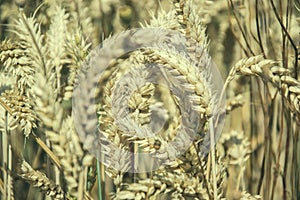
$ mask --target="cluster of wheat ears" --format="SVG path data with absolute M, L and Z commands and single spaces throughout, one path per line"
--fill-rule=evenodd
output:
M 251 1 L 235 0 L 151 0 L 147 1 L 131 0 L 46 0 L 42 2 L 30 0 L 0 1 L 0 195 L 0 199 L 215 199 L 300 199 L 300 149 L 299 134 L 300 116 L 299 41 L 300 5 L 298 1 L 255 0 Z M 101 42 L 103 56 L 98 60 L 91 57 L 98 52 L 93 51 Z M 99 79 L 97 75 L 99 69 L 88 65 L 107 65 Z M 158 70 L 163 73 L 163 77 L 150 80 Z M 225 83 L 214 71 L 217 65 Z M 145 138 L 150 129 L 158 133 Z M 74 113 L 74 101 L 78 107 Z M 171 36 L 176 31 L 178 38 Z M 95 135 L 94 124 L 98 124 Z

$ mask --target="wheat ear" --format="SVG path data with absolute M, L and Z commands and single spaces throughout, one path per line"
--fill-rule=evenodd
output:
M 20 164 L 20 171 L 19 176 L 30 183 L 31 184 L 35 187 L 39 188 L 42 192 L 51 197 L 55 199 L 68 199 L 60 186 L 55 184 L 55 183 L 51 180 L 43 173 L 39 171 L 35 170 L 24 160 L 22 160 Z
M 276 62 L 272 60 L 268 59 L 263 59 L 263 57 L 259 55 L 260 56 L 255 56 L 247 58 L 242 59 L 236 63 L 234 67 L 232 68 L 226 81 L 224 88 L 228 85 L 231 80 L 238 75 L 248 75 L 260 77 L 263 80 L 272 84 L 280 93 L 284 97 L 288 103 L 288 107 L 291 113 L 295 114 L 296 119 L 299 124 L 300 120 L 300 82 L 292 77 L 291 77 L 288 69 L 278 66 Z

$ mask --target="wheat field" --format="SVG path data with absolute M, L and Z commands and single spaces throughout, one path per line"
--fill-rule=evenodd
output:
M 166 200 L 173 199 L 225 199 L 234 200 L 241 199 L 292 200 L 300 199 L 300 80 L 299 76 L 300 44 L 300 2 L 296 0 L 134 0 L 13 0 L 0 0 L 0 199 L 6 200 L 75 199 L 79 200 L 132 199 Z

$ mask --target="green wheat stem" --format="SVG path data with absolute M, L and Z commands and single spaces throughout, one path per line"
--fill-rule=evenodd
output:
M 100 166 L 100 162 L 101 161 L 97 160 L 97 173 L 98 187 L 98 200 L 102 200 L 102 196 L 101 183 L 101 175 Z M 99 158 L 98 155 L 98 150 L 97 153 L 97 158 Z

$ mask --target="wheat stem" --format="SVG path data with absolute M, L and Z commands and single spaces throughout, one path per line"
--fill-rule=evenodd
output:
M 255 55 L 255 53 L 253 51 L 249 42 L 249 40 L 246 35 L 246 33 L 245 33 L 241 23 L 235 11 L 234 5 L 232 1 L 233 0 L 229 0 L 229 4 L 228 2 L 230 9 L 231 7 L 232 13 L 236 21 L 240 31 L 244 39 L 244 41 L 246 45 L 248 50 L 250 51 L 251 55 Z
M 13 180 L 10 174 L 11 173 L 7 173 L 7 198 L 10 199 L 14 199 L 13 197 L 13 193 L 12 189 L 13 185 L 11 184 L 13 184 Z M 11 144 L 9 144 L 8 149 L 8 167 L 7 165 L 8 171 L 12 171 L 12 148 Z M 10 142 L 10 137 L 9 140 Z
M 4 184 L 2 179 L 0 177 L 0 191 L 2 198 L 4 193 L 5 192 L 4 188 Z M 2 172 L 3 171 L 4 171 L 3 169 L 2 171 L 2 167 L 1 168 Z
M 85 181 L 85 170 L 81 170 L 79 173 L 78 180 L 78 186 L 77 199 L 83 199 L 84 195 Z
M 8 112 L 6 110 L 5 113 L 5 127 L 4 131 L 2 135 L 2 152 L 3 160 L 2 165 L 3 163 L 3 169 L 6 169 L 4 170 L 3 171 L 3 175 L 4 193 L 3 198 L 6 199 L 7 199 L 7 194 L 8 180 L 8 174 L 6 168 L 7 168 L 8 158 L 8 139 L 7 131 L 8 133 L 7 116 Z
M 57 157 L 49 148 L 33 131 L 32 134 L 30 134 L 34 139 L 42 148 L 48 155 L 54 163 L 58 168 L 60 170 L 62 169 L 60 160 Z
M 264 57 L 265 59 L 266 57 L 266 55 L 262 41 L 260 30 L 259 18 L 258 11 L 258 0 L 255 0 L 255 11 L 256 25 L 256 29 L 258 37 L 259 45 L 261 50 Z
M 214 199 L 217 200 L 218 198 L 217 182 L 216 173 L 216 165 L 215 152 L 215 148 L 213 148 L 215 144 L 214 127 L 215 127 L 213 122 L 213 118 L 212 117 L 209 121 L 210 129 L 210 140 L 211 146 L 210 144 L 211 150 L 211 158 L 212 162 L 211 163 L 212 169 L 213 186 Z
M 97 162 L 97 174 L 98 188 L 98 200 L 102 200 L 102 193 L 101 182 L 102 181 L 101 178 L 100 161 L 99 161 L 100 159 L 99 158 L 97 155 L 97 158 L 98 159 Z M 98 154 L 99 151 L 97 151 L 97 154 Z
M 202 164 L 201 158 L 199 153 L 197 153 L 197 158 L 200 168 L 199 166 L 200 170 L 200 173 L 203 175 L 204 179 L 203 181 L 205 186 L 205 189 L 208 195 L 209 199 L 209 200 L 213 200 L 212 199 L 209 188 L 208 179 L 205 175 L 205 170 Z M 193 145 L 196 150 L 197 148 L 197 146 L 194 140 Z
M 284 25 L 281 19 L 280 18 L 280 17 L 276 8 L 273 0 L 270 1 L 270 2 L 276 18 L 282 29 L 288 38 L 288 39 L 290 42 L 295 53 L 294 52 L 295 58 L 294 68 L 295 70 L 295 79 L 298 79 L 298 58 L 297 60 L 298 55 L 298 51 L 297 47 L 289 33 L 287 29 Z

